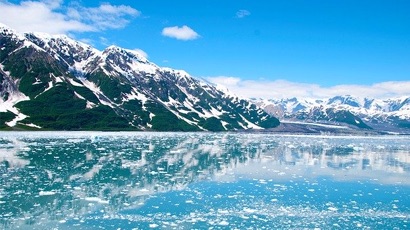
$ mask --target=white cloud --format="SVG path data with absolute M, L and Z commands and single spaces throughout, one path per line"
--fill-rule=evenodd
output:
M 244 80 L 234 77 L 218 76 L 220 77 L 211 77 L 205 78 L 210 82 L 224 86 L 234 93 L 241 96 L 249 98 L 255 98 L 276 99 L 297 97 L 302 98 L 309 98 L 320 99 L 332 97 L 338 95 L 351 95 L 359 97 L 382 98 L 388 98 L 404 96 L 410 96 L 410 81 L 393 81 L 377 83 L 370 85 L 339 85 L 328 87 L 324 87 L 317 84 L 313 84 L 293 82 L 282 80 L 267 81 L 265 80 Z
M 181 27 L 176 26 L 172 27 L 167 27 L 162 30 L 162 35 L 165 36 L 178 39 L 179 40 L 193 40 L 199 38 L 199 36 L 197 32 L 185 25 Z
M 99 43 L 103 45 L 108 46 L 112 45 L 106 37 L 100 36 L 98 40 L 99 40 Z
M 7 25 L 20 32 L 43 32 L 53 34 L 66 34 L 72 32 L 102 31 L 101 30 L 122 28 L 129 22 L 129 18 L 141 15 L 139 11 L 128 6 L 123 5 L 115 6 L 108 3 L 104 3 L 98 7 L 84 7 L 78 4 L 72 4 L 66 7 L 63 0 L 44 0 L 42 1 L 22 1 L 18 4 L 14 4 L 7 1 L 0 1 L 0 9 L 1 15 L 0 22 Z
M 236 17 L 239 18 L 243 18 L 252 14 L 247 10 L 240 10 L 236 12 Z
M 232 77 L 218 76 L 220 77 L 209 77 L 204 79 L 206 79 L 212 83 L 219 84 L 224 86 L 228 88 L 232 87 L 236 87 L 241 84 L 241 80 L 240 78 Z
M 125 27 L 129 21 L 128 17 L 137 16 L 141 15 L 139 11 L 129 6 L 122 5 L 116 6 L 111 5 L 108 3 L 104 3 L 98 7 L 92 7 L 90 8 L 79 6 L 70 7 L 67 12 L 67 15 L 74 19 L 79 20 L 91 25 L 95 28 L 99 30 L 112 29 L 116 29 Z
M 148 58 L 148 54 L 144 51 L 140 49 L 134 49 L 133 51 L 137 53 L 143 57 L 147 59 Z

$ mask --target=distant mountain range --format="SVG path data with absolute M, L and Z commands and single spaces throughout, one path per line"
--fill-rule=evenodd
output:
M 271 100 L 253 99 L 253 102 L 270 114 L 279 118 L 282 122 L 295 123 L 315 123 L 345 126 L 355 128 L 386 132 L 390 132 L 409 133 L 410 129 L 410 97 L 406 97 L 387 99 L 361 98 L 348 95 L 337 96 L 323 100 L 305 99 L 295 98 L 275 100 Z
M 102 51 L 62 35 L 57 36 L 38 33 L 18 33 L 4 25 L 0 25 L 0 129 L 86 130 L 148 130 L 171 131 L 213 131 L 272 128 L 279 125 L 279 121 L 249 101 L 231 94 L 227 90 L 191 76 L 184 71 L 160 67 L 145 58 L 135 51 L 115 46 L 111 46 Z
M 340 132 L 399 133 L 410 133 L 410 97 L 395 98 L 389 99 L 359 98 L 348 95 L 343 95 L 321 100 L 295 98 L 275 100 L 251 99 L 240 98 L 224 88 L 191 76 L 184 71 L 161 67 L 151 62 L 135 51 L 115 46 L 111 46 L 102 51 L 63 35 L 51 35 L 39 33 L 18 33 L 4 25 L 0 25 L 0 129 L 11 130 L 27 129 L 56 130 L 144 130 L 167 131 L 214 131 L 237 130 L 264 130 L 270 132 L 300 132 L 305 133 Z

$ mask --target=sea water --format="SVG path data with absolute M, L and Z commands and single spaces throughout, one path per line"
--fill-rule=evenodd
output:
M 405 136 L 375 136 L 369 137 L 347 136 L 315 136 L 231 133 L 192 133 L 102 132 L 0 132 L 0 229 L 7 229 L 410 229 L 410 138 Z

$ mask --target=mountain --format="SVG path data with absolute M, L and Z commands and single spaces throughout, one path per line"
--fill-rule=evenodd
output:
M 5 26 L 0 24 L 0 128 L 7 129 L 85 130 L 149 130 L 172 131 L 198 131 L 202 130 L 213 131 L 272 128 L 279 125 L 279 121 L 249 101 L 231 94 L 227 90 L 191 76 L 184 71 L 160 67 L 145 58 L 135 51 L 115 46 L 111 46 L 102 51 L 62 35 L 51 35 L 39 33 L 30 33 L 20 34 Z
M 327 124 L 345 125 L 356 128 L 389 132 L 404 131 L 408 133 L 410 130 L 410 97 L 405 97 L 386 99 L 362 98 L 349 95 L 337 96 L 321 100 L 305 99 L 293 98 L 289 99 L 271 100 L 253 99 L 253 102 L 265 110 L 269 114 L 277 116 L 283 121 L 300 122 L 307 122 Z

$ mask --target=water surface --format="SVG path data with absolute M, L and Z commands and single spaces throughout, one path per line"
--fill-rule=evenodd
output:
M 0 227 L 7 229 L 233 229 L 286 229 L 290 228 L 325 229 L 410 229 L 410 138 L 397 136 L 363 137 L 323 136 L 285 136 L 265 134 L 197 133 L 148 133 L 58 132 L 0 132 Z

